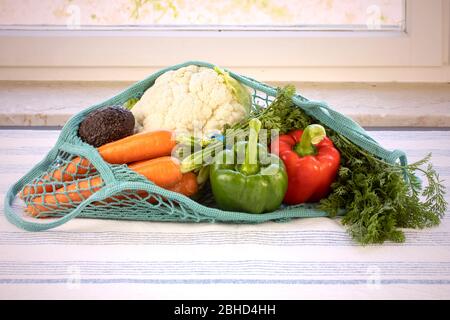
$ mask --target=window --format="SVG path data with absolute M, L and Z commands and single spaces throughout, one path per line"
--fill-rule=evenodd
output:
M 81 29 L 116 28 L 178 28 L 216 30 L 246 30 L 250 29 L 267 30 L 368 30 L 376 29 L 404 31 L 405 0 L 354 0 L 340 1 L 328 0 L 324 1 L 310 0 L 226 0 L 219 1 L 201 0 L 106 0 L 91 1 L 87 0 L 45 0 L 37 1 L 15 0 L 5 0 L 0 13 L 0 20 L 3 28 L 58 28 Z
M 446 81 L 450 72 L 443 67 L 448 57 L 448 20 L 450 10 L 448 0 L 346 0 L 224 0 L 218 1 L 196 0 L 0 0 L 0 79 L 67 80 L 137 80 L 162 67 L 192 60 L 202 60 L 217 64 L 265 81 L 433 81 Z

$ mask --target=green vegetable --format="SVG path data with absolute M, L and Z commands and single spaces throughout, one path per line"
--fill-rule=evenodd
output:
M 134 107 L 134 105 L 140 100 L 137 98 L 132 98 L 128 100 L 123 104 L 123 108 L 130 110 Z
M 224 150 L 216 156 L 210 170 L 210 181 L 214 198 L 221 209 L 232 211 L 242 211 L 252 213 L 260 213 L 273 211 L 279 208 L 281 204 L 287 189 L 287 176 L 285 168 L 281 160 L 276 156 L 271 154 L 267 154 L 267 147 L 258 143 L 258 134 L 261 127 L 261 122 L 255 118 L 250 121 L 250 129 L 249 142 L 241 141 L 234 145 L 232 150 Z M 239 161 L 241 155 L 244 161 Z
M 180 167 L 182 173 L 184 173 L 199 169 L 204 166 L 211 164 L 215 156 L 218 152 L 222 151 L 226 143 L 233 144 L 235 140 L 240 140 L 245 139 L 249 131 L 238 129 L 235 125 L 233 130 L 228 130 L 224 141 L 213 138 L 206 142 L 202 144 L 197 143 L 196 146 L 206 145 L 206 147 L 198 151 L 195 150 L 194 144 L 189 141 L 184 141 L 182 145 L 178 148 L 183 149 L 183 152 L 178 152 L 178 158 L 182 159 Z M 248 123 L 246 123 L 246 127 L 248 127 Z M 188 154 L 188 157 L 183 155 Z
M 252 104 L 251 96 L 248 90 L 239 82 L 235 79 L 229 75 L 229 73 L 223 70 L 216 66 L 215 65 L 214 69 L 224 80 L 225 84 L 232 92 L 236 100 L 243 106 L 244 106 L 248 114 L 250 112 Z

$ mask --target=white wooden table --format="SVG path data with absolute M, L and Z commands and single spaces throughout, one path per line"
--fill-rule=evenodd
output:
M 439 227 L 422 230 L 406 230 L 406 242 L 402 244 L 391 243 L 363 247 L 352 242 L 339 220 L 326 218 L 300 219 L 286 223 L 267 223 L 258 225 L 186 224 L 77 219 L 51 231 L 35 233 L 23 231 L 10 224 L 3 215 L 4 195 L 9 187 L 45 155 L 56 140 L 59 131 L 0 130 L 0 193 L 1 197 L 0 222 L 0 298 L 119 298 L 180 299 L 344 299 L 393 299 L 433 299 L 450 298 L 450 217 L 446 216 Z M 450 131 L 373 131 L 372 136 L 389 149 L 399 148 L 406 151 L 410 161 L 417 160 L 430 151 L 434 153 L 433 162 L 450 191 Z

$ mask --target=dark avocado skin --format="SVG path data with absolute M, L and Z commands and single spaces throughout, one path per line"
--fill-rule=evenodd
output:
M 118 106 L 107 106 L 91 112 L 81 123 L 78 130 L 78 134 L 81 140 L 95 147 L 99 147 L 103 145 L 126 137 L 134 133 L 135 120 L 133 115 L 130 111 Z

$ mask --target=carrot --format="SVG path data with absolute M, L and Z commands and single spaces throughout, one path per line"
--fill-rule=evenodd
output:
M 103 181 L 101 177 L 97 175 L 85 180 L 80 180 L 59 189 L 55 192 L 40 196 L 33 199 L 31 204 L 27 206 L 26 211 L 35 217 L 42 211 L 56 210 L 59 208 L 67 208 L 73 206 L 71 202 L 80 202 L 86 199 L 101 188 Z M 183 176 L 180 170 L 180 164 L 178 159 L 171 157 L 162 157 L 143 162 L 130 169 L 142 175 L 159 186 L 164 187 L 170 187 L 181 181 Z
M 189 172 L 182 175 L 182 177 L 180 181 L 172 186 L 164 187 L 165 189 L 182 194 L 189 197 L 197 193 L 198 189 L 197 176 L 193 172 Z M 136 199 L 148 197 L 148 192 L 141 190 L 137 191 L 138 196 Z M 152 197 L 148 201 L 155 204 L 156 199 Z
M 165 188 L 173 185 L 179 182 L 182 178 L 182 174 L 180 170 L 180 164 L 179 160 L 173 157 L 166 156 L 158 158 L 144 161 L 136 163 L 128 168 L 132 170 L 143 175 L 153 182 L 157 185 Z
M 168 190 L 176 192 L 184 195 L 189 197 L 197 193 L 198 189 L 197 177 L 193 172 L 189 172 L 184 174 L 183 175 L 181 181 L 172 186 L 167 188 Z
M 159 130 L 137 134 L 106 144 L 98 148 L 99 153 L 104 160 L 112 164 L 122 164 L 161 157 L 170 155 L 172 150 L 175 146 L 176 142 L 172 137 L 172 132 L 165 130 Z M 72 181 L 76 179 L 77 175 L 85 174 L 89 170 L 93 170 L 88 160 L 85 158 L 76 157 L 67 164 L 46 175 L 38 182 L 25 186 L 19 196 L 22 198 L 31 194 L 40 194 L 44 192 L 53 192 L 55 184 L 50 182 L 61 182 Z
M 43 179 L 47 180 L 62 181 L 70 181 L 74 180 L 75 176 L 78 175 L 85 174 L 89 170 L 91 165 L 88 159 L 84 158 L 77 157 L 72 160 L 65 166 L 63 170 L 59 168 L 50 173 L 46 175 Z
M 32 183 L 25 186 L 20 193 L 19 196 L 22 199 L 27 196 L 31 194 L 40 194 L 44 192 L 52 192 L 55 187 L 62 186 L 58 182 L 68 181 L 72 181 L 79 175 L 86 174 L 88 170 L 92 170 L 89 160 L 85 158 L 76 157 L 63 167 L 55 169 L 55 170 L 45 175 L 41 178 L 32 182 Z
M 165 130 L 159 130 L 132 135 L 120 140 L 106 144 L 98 148 L 98 151 L 105 161 L 114 164 L 123 164 L 138 161 L 152 159 L 164 156 L 169 156 L 176 144 L 176 142 L 172 137 L 172 132 Z
M 189 172 L 182 175 L 182 179 L 177 183 L 169 187 L 167 187 L 164 189 L 182 194 L 188 197 L 192 196 L 198 192 L 198 188 L 197 177 L 193 172 Z M 158 201 L 157 200 L 154 196 L 147 200 L 151 203 L 155 203 Z M 148 193 L 144 194 L 140 194 L 141 197 L 145 197 L 148 196 Z
M 192 196 L 198 192 L 198 188 L 197 177 L 193 172 L 189 172 L 182 175 L 182 179 L 177 183 L 169 187 L 166 187 L 165 189 L 182 194 L 188 197 Z M 149 195 L 147 191 L 142 190 L 134 191 L 134 194 L 128 194 L 126 197 L 118 195 L 108 199 L 102 200 L 102 202 L 111 203 L 116 203 L 121 200 L 141 200 L 147 198 Z M 146 200 L 153 204 L 155 204 L 159 201 L 153 196 Z M 100 205 L 100 202 L 95 202 L 94 205 Z M 164 198 L 161 200 L 165 200 Z
M 34 198 L 31 204 L 27 206 L 26 211 L 33 216 L 38 216 L 42 212 L 72 207 L 74 202 L 81 202 L 100 189 L 103 182 L 100 176 L 96 176 L 83 180 L 79 180 L 65 187 L 60 188 L 54 192 Z

